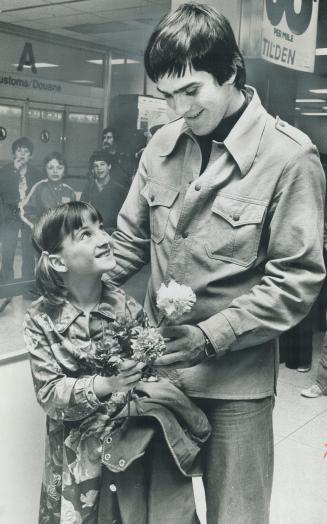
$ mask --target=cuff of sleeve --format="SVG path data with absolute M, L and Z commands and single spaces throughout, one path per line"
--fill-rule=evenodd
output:
M 230 324 L 226 318 L 221 312 L 215 315 L 204 321 L 199 323 L 198 326 L 204 331 L 211 343 L 217 354 L 228 351 L 230 347 L 236 340 L 236 336 Z
M 101 403 L 94 391 L 94 387 L 93 385 L 95 376 L 86 376 L 79 379 L 75 382 L 74 391 L 75 400 L 78 405 L 82 405 L 93 408 L 97 408 Z

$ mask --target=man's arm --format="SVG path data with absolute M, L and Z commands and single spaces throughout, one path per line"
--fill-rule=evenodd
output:
M 262 278 L 249 292 L 234 299 L 229 307 L 198 324 L 201 329 L 209 339 L 218 356 L 224 354 L 226 350 L 238 350 L 258 345 L 277 336 L 299 322 L 308 312 L 319 292 L 325 273 L 322 249 L 324 216 L 325 178 L 317 153 L 310 148 L 304 149 L 286 165 L 281 176 L 268 210 L 267 244 L 268 242 L 267 257 Z M 204 337 L 197 326 L 178 326 L 171 334 L 169 327 L 163 329 L 163 335 L 173 339 L 167 342 L 167 354 L 155 363 L 163 365 L 176 364 L 184 361 L 184 365 L 195 365 L 199 359 L 199 344 L 203 349 Z M 202 358 L 206 357 L 202 350 Z
M 147 177 L 147 173 L 144 156 L 144 154 L 140 162 L 138 171 L 133 181 L 129 192 L 117 218 L 117 224 L 118 230 L 114 233 L 112 237 L 114 241 L 114 251 L 117 265 L 110 273 L 110 279 L 115 283 L 120 285 L 149 262 L 150 256 L 150 235 L 149 212 L 148 205 L 146 199 L 142 196 L 141 192 L 145 185 Z

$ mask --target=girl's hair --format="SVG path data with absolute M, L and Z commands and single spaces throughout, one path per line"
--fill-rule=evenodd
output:
M 163 75 L 183 77 L 187 68 L 191 66 L 197 71 L 205 71 L 212 75 L 220 86 L 225 82 L 236 72 L 234 84 L 236 88 L 240 89 L 244 87 L 246 76 L 244 61 L 235 39 L 233 31 L 227 19 L 214 8 L 204 4 L 186 3 L 180 5 L 177 9 L 164 16 L 158 24 L 151 35 L 144 53 L 144 62 L 146 71 L 151 80 L 156 83 Z
M 98 221 L 102 222 L 102 218 L 95 208 L 90 204 L 79 201 L 73 201 L 50 209 L 43 213 L 39 220 L 34 227 L 32 242 L 35 249 L 39 257 L 36 267 L 35 274 L 37 287 L 48 303 L 49 305 L 56 306 L 62 304 L 65 300 L 67 292 L 64 282 L 59 272 L 55 271 L 50 263 L 49 256 L 52 254 L 59 254 L 62 248 L 62 243 L 67 236 L 71 235 L 89 221 L 93 223 Z
M 43 161 L 43 173 L 47 178 L 47 172 L 46 168 L 48 163 L 52 160 L 54 159 L 58 161 L 58 163 L 64 166 L 64 176 L 66 177 L 68 173 L 68 169 L 66 161 L 62 155 L 58 152 L 54 151 L 46 155 Z

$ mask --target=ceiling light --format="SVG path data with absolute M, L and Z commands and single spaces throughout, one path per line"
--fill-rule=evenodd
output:
M 301 108 L 299 107 L 295 107 L 295 110 L 301 110 Z
M 59 65 L 47 63 L 37 62 L 34 64 L 36 68 L 45 68 L 60 67 Z M 24 67 L 29 68 L 33 67 L 30 65 L 24 65 Z M 12 66 L 17 67 L 18 67 L 19 64 L 12 64 Z
M 71 80 L 71 82 L 83 84 L 94 84 L 94 81 L 86 80 Z
M 98 65 L 103 65 L 103 59 L 93 59 L 91 60 L 87 60 L 87 62 Z
M 323 113 L 325 112 L 302 112 L 301 115 L 308 116 L 327 116 L 327 112 Z
M 312 93 L 321 94 L 327 94 L 327 89 L 310 89 L 309 91 Z
M 317 48 L 315 53 L 317 56 L 326 55 L 327 55 L 327 48 Z
M 325 102 L 325 99 L 296 99 L 296 103 L 320 103 Z

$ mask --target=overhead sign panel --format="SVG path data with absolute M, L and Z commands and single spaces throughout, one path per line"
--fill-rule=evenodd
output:
M 263 59 L 281 66 L 301 71 L 310 72 L 314 72 L 316 43 L 318 11 L 318 4 L 319 0 L 265 0 L 264 14 L 262 36 L 262 44 L 261 55 Z

